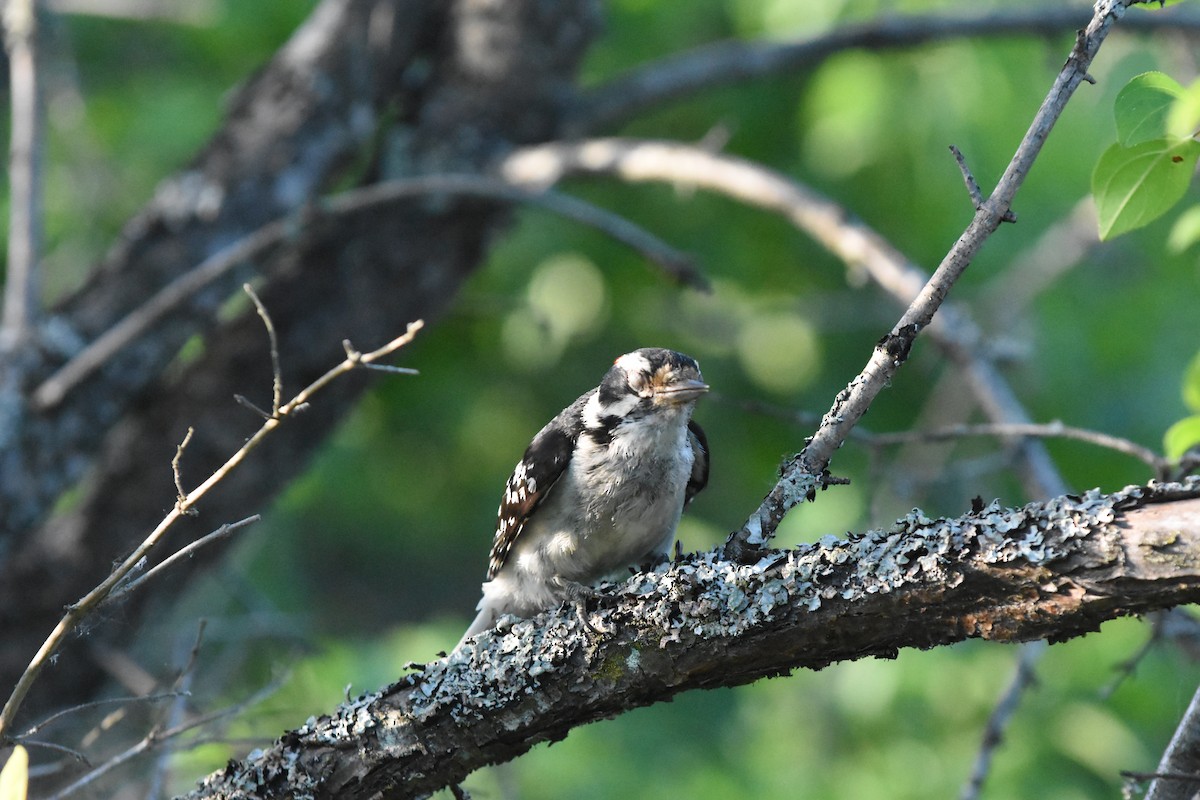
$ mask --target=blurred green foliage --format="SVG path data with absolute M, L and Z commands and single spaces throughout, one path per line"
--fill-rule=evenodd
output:
M 279 693 L 247 716 L 233 735 L 270 737 L 339 702 L 348 683 L 357 694 L 395 680 L 407 660 L 425 661 L 455 642 L 477 599 L 502 484 L 534 431 L 597 380 L 615 356 L 642 345 L 672 346 L 698 358 L 715 392 L 697 410 L 715 452 L 712 481 L 688 514 L 680 531 L 685 549 L 710 548 L 740 524 L 772 484 L 778 464 L 812 429 L 760 407 L 823 413 L 897 317 L 893 302 L 781 220 L 714 196 L 673 187 L 579 180 L 565 189 L 622 213 L 697 256 L 715 286 L 711 296 L 678 290 L 617 243 L 536 210 L 524 210 L 454 308 L 401 357 L 422 376 L 381 380 L 312 467 L 241 541 L 232 561 L 191 592 L 187 614 L 208 616 L 213 650 L 237 650 L 247 662 L 236 676 L 210 669 L 222 698 L 244 697 L 289 661 L 292 676 Z M 970 770 L 985 721 L 1015 664 L 1013 647 L 978 643 L 836 666 L 734 690 L 693 694 L 574 732 L 566 741 L 469 779 L 478 796 L 916 798 L 954 796 Z M 1187 60 L 1163 41 L 1117 32 L 1051 137 L 1015 207 L 1020 221 L 997 232 L 955 291 L 1011 360 L 1007 372 L 1035 421 L 1063 420 L 1156 446 L 1168 426 L 1185 414 L 1179 379 L 1200 343 L 1197 247 L 1167 248 L 1171 215 L 1048 273 L 1032 258 L 1037 246 L 1088 194 L 1092 168 L 1113 137 L 1114 96 L 1132 76 L 1153 68 L 1176 74 Z M 694 141 L 717 129 L 729 137 L 726 149 L 797 177 L 839 201 L 931 271 L 973 213 L 947 145 L 959 146 L 986 191 L 1003 169 L 1068 51 L 1074 32 L 1044 38 L 976 39 L 895 51 L 841 53 L 810 72 L 716 90 L 645 115 L 624 133 Z M 68 17 L 57 22 L 47 194 L 48 293 L 73 288 L 163 176 L 186 161 L 220 119 L 223 99 L 305 18 L 313 2 L 225 0 L 206 27 Z M 1156 649 L 1108 700 L 1100 692 L 1150 632 L 1138 621 L 1121 621 L 1095 635 L 1051 648 L 997 758 L 985 798 L 1113 796 L 1121 769 L 1150 770 L 1198 681 L 1200 671 L 1175 651 Z M 985 440 L 874 453 L 853 442 L 837 454 L 832 471 L 852 478 L 785 520 L 780 546 L 879 524 L 917 504 L 933 515 L 958 515 L 976 494 L 1015 505 L 1025 501 L 1001 444 Z M 643 63 L 719 38 L 802 37 L 879 14 L 961 10 L 952 2 L 696 0 L 688 5 L 612 0 L 605 34 L 589 55 L 582 80 L 592 86 Z M 923 341 L 864 422 L 871 431 L 893 431 L 979 418 L 961 378 Z M 1145 466 L 1086 445 L 1053 441 L 1050 450 L 1072 488 L 1114 488 L 1151 478 Z M 224 762 L 237 748 L 212 745 L 186 756 L 175 773 L 183 783 Z

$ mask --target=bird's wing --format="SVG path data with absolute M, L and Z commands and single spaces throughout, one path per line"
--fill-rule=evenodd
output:
M 694 420 L 689 420 L 688 425 L 689 440 L 693 453 L 694 458 L 690 476 L 685 489 L 684 507 L 708 484 L 710 460 L 707 438 L 702 428 Z
M 507 481 L 498 513 L 498 520 L 490 555 L 487 580 L 492 580 L 504 565 L 518 537 L 537 507 L 544 501 L 567 467 L 582 427 L 581 417 L 583 406 L 594 390 L 581 397 L 549 423 L 537 434 Z

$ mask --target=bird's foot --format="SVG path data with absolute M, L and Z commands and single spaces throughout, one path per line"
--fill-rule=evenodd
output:
M 589 620 L 587 606 L 588 601 L 598 597 L 599 593 L 595 588 L 578 582 L 562 578 L 555 578 L 555 583 L 563 590 L 566 602 L 571 603 L 581 624 L 593 634 L 602 635 L 602 631 L 593 626 Z

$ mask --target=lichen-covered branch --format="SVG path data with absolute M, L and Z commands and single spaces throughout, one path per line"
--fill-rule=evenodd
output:
M 903 647 L 928 648 L 978 637 L 995 641 L 1062 640 L 1096 630 L 1104 620 L 1200 600 L 1200 478 L 1186 483 L 1132 487 L 1109 496 L 1096 491 L 1013 509 L 992 505 L 954 519 L 930 519 L 915 511 L 892 527 L 783 551 L 765 551 L 757 564 L 743 565 L 723 560 L 713 551 L 635 577 L 602 597 L 586 624 L 568 609 L 504 626 L 392 686 L 349 703 L 285 735 L 272 746 L 207 778 L 189 797 L 413 797 L 456 782 L 481 766 L 511 759 L 539 743 L 561 739 L 571 728 L 667 699 L 683 691 L 743 684 L 757 679 L 869 656 L 892 657 Z

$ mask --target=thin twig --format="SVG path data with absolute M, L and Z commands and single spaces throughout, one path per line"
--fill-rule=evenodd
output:
M 233 523 L 228 523 L 183 547 L 142 575 L 116 588 L 108 597 L 106 602 L 114 602 L 141 587 L 144 582 L 168 569 L 185 558 L 189 558 L 202 548 L 223 540 L 242 528 L 261 521 L 261 515 L 256 514 Z
M 960 795 L 960 800 L 976 800 L 987 778 L 995 752 L 1003 740 L 1003 736 L 1025 692 L 1036 683 L 1035 667 L 1049 647 L 1043 639 L 1023 644 L 1020 649 L 1016 671 L 1010 684 L 996 704 L 986 724 L 982 741 L 969 779 Z
M 174 482 L 177 491 L 176 500 L 177 506 L 186 500 L 187 492 L 183 487 L 181 475 L 181 462 L 184 451 L 194 435 L 194 431 L 193 427 L 189 426 L 183 440 L 177 447 L 176 453 L 172 459 L 171 464 Z
M 1156 475 L 1171 467 L 1171 462 L 1149 449 L 1130 440 L 1098 431 L 1068 425 L 1056 420 L 1046 423 L 983 423 L 954 425 L 931 429 L 894 432 L 875 432 L 859 426 L 849 433 L 849 438 L 871 447 L 885 447 L 913 443 L 950 440 L 970 437 L 1037 438 L 1060 438 L 1083 442 L 1107 449 L 1135 458 L 1153 469 Z M 713 398 L 719 402 L 729 402 L 748 412 L 762 414 L 807 426 L 819 424 L 820 415 L 815 412 L 785 408 L 757 401 L 736 401 L 714 393 Z
M 283 387 L 277 334 L 270 315 L 253 288 L 249 283 L 244 283 L 243 289 L 253 302 L 257 311 L 265 326 L 269 340 L 273 379 L 272 398 L 272 416 L 278 416 L 282 401 Z
M 177 676 L 173 686 L 181 695 L 168 709 L 164 720 L 154 726 L 152 735 L 160 734 L 162 730 L 178 727 L 183 721 L 186 711 L 186 696 L 190 695 L 191 690 L 207 623 L 206 619 L 200 619 L 195 638 L 189 652 L 187 660 Z M 171 757 L 175 751 L 171 744 L 173 740 L 166 740 L 158 757 L 147 788 L 146 797 L 152 800 L 160 796 L 170 767 Z
M 567 136 L 574 137 L 614 130 L 645 111 L 658 110 L 699 93 L 775 75 L 812 74 L 820 63 L 847 50 L 866 49 L 873 53 L 891 49 L 909 48 L 960 38 L 1029 36 L 1041 38 L 1082 28 L 1089 20 L 1089 11 L 1083 7 L 1038 7 L 992 10 L 970 15 L 932 15 L 890 16 L 832 30 L 807 39 L 781 42 L 777 40 L 719 42 L 650 62 L 596 88 L 584 95 L 566 129 Z M 1179 6 L 1169 11 L 1135 15 L 1121 24 L 1127 30 L 1177 32 L 1194 36 L 1200 31 L 1200 14 Z
M 949 147 L 962 174 L 963 179 L 974 209 L 978 210 L 983 205 L 983 197 L 980 187 L 973 174 L 966 163 L 965 158 L 958 147 L 952 144 Z
M 68 607 L 66 613 L 43 643 L 21 676 L 0 713 L 0 743 L 7 739 L 15 717 L 32 685 L 66 638 L 86 616 L 90 614 L 160 542 L 170 528 L 215 486 L 227 477 L 293 411 L 306 404 L 311 397 L 334 380 L 357 367 L 357 363 L 348 358 L 328 371 L 280 408 L 278 417 L 266 420 L 256 433 L 218 469 L 174 507 L 134 551 L 101 582 L 82 598 Z M 406 333 L 373 352 L 360 356 L 359 362 L 371 363 L 393 353 L 410 342 L 424 325 L 420 320 L 409 324 Z
M 186 3 L 179 3 L 175 0 L 45 0 L 48 9 L 56 14 L 93 16 L 126 19 L 144 20 L 151 19 L 177 24 L 197 26 L 210 26 L 219 19 L 219 8 L 216 0 L 190 0 Z
M 1194 786 L 1181 781 L 1195 782 L 1200 771 L 1200 688 L 1198 688 L 1177 727 L 1157 766 L 1153 780 L 1145 796 L 1145 800 L 1189 800 L 1195 796 Z
M 171 691 L 149 695 L 136 695 L 101 699 L 72 706 L 54 713 L 29 728 L 14 738 L 23 742 L 29 737 L 58 720 L 64 717 L 107 705 L 123 705 L 141 702 L 148 703 L 176 697 L 178 692 Z
M 202 715 L 164 730 L 153 730 L 135 744 L 95 768 L 72 783 L 47 798 L 47 800 L 61 800 L 94 782 L 109 772 L 161 744 L 174 739 L 190 731 L 224 718 L 230 717 L 260 702 L 279 688 L 280 682 L 276 681 L 245 700 L 222 709 Z
M 978 211 L 983 203 L 983 196 L 979 185 L 959 148 L 951 143 L 949 147 L 959 168 L 974 209 Z M 1017 218 L 1015 213 L 1010 208 L 1002 217 L 1003 222 L 1015 223 Z
M 1159 476 L 1170 467 L 1170 462 L 1149 449 L 1130 440 L 1097 431 L 1065 425 L 1059 420 L 1044 424 L 992 423 L 954 425 L 936 429 L 919 431 L 869 434 L 864 438 L 873 445 L 886 446 L 922 441 L 938 441 L 975 436 L 1061 438 L 1084 442 L 1132 457 L 1147 465 Z
M 252 411 L 263 420 L 267 420 L 275 418 L 278 415 L 270 413 L 264 410 L 243 395 L 239 394 L 235 394 L 234 399 L 237 404 Z
M 82 764 L 91 769 L 92 764 L 86 755 L 79 751 L 58 743 L 22 737 L 18 740 L 20 745 L 29 748 L 41 748 L 51 750 L 67 756 L 76 762 Z
M 1139 781 L 1161 780 L 1166 781 L 1176 781 L 1188 783 L 1200 783 L 1200 774 L 1192 773 L 1165 772 L 1161 771 L 1149 772 L 1144 772 L 1125 770 L 1121 770 L 1119 774 L 1123 777 Z
M 512 185 L 501 180 L 475 175 L 429 175 L 390 181 L 352 190 L 320 202 L 318 210 L 304 209 L 299 218 L 347 216 L 417 197 L 443 195 L 467 196 L 515 204 L 530 204 L 599 230 L 636 251 L 676 281 L 706 291 L 709 285 L 690 257 L 625 218 L 574 197 L 555 192 L 533 190 Z M 51 409 L 61 403 L 66 395 L 172 311 L 185 304 L 198 291 L 238 266 L 256 258 L 294 234 L 298 217 L 292 214 L 275 220 L 221 250 L 170 283 L 112 327 L 96 338 L 36 388 L 30 399 L 35 410 Z
M 39 263 L 41 255 L 42 211 L 43 114 L 38 63 L 38 20 L 35 0 L 7 0 L 3 15 L 11 97 L 11 120 L 9 178 L 9 226 L 3 309 L 0 319 L 0 350 L 12 349 L 30 335 L 38 314 L 40 296 Z

